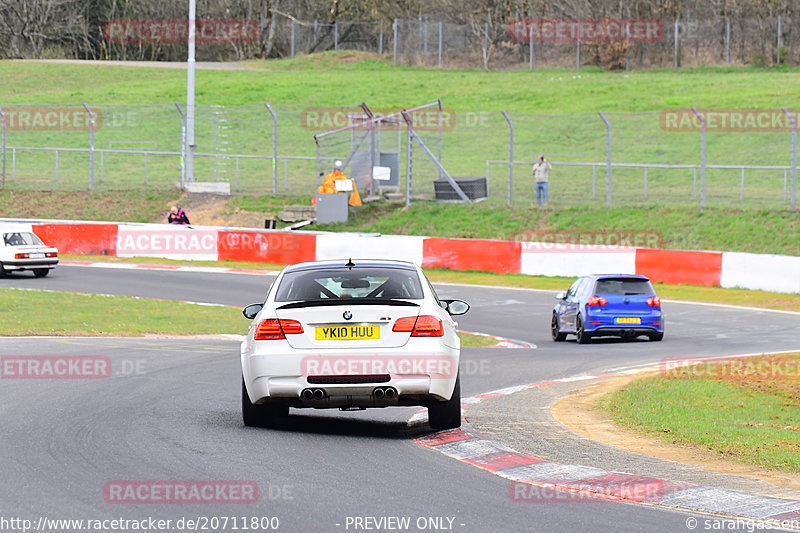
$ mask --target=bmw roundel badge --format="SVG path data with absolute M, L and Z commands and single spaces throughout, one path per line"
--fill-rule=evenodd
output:
M 345 311 L 343 314 L 343 318 L 346 320 L 350 320 L 352 317 L 352 313 L 349 311 Z

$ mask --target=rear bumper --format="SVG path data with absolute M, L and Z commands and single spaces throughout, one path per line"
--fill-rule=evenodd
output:
M 449 400 L 452 395 L 457 377 L 460 351 L 444 347 L 438 352 L 412 352 L 395 349 L 354 355 L 353 351 L 326 350 L 323 356 L 332 362 L 332 368 L 337 369 L 336 360 L 354 361 L 366 361 L 371 369 L 367 372 L 346 370 L 332 373 L 327 369 L 310 369 L 308 363 L 309 358 L 319 361 L 321 352 L 284 354 L 268 353 L 249 355 L 244 344 L 241 356 L 243 376 L 250 400 L 254 404 L 270 403 L 301 407 L 326 408 L 357 407 L 384 407 L 390 405 L 426 405 L 432 402 Z M 356 383 L 327 383 L 319 376 L 340 377 L 354 374 L 375 376 L 374 381 L 366 380 Z M 305 398 L 302 392 L 309 389 L 322 391 L 322 398 Z M 390 398 L 385 393 L 386 389 L 393 389 Z M 271 341 L 275 347 L 282 341 Z M 309 374 L 317 378 L 309 382 Z
M 2 264 L 4 269 L 8 271 L 29 270 L 43 268 L 53 269 L 58 263 L 58 259 L 36 260 L 25 260 L 3 261 Z
M 584 320 L 584 330 L 594 336 L 611 335 L 620 336 L 628 336 L 657 333 L 663 332 L 664 323 L 663 314 L 660 309 L 646 313 L 632 311 L 628 312 L 613 310 L 593 311 L 587 307 Z M 639 319 L 639 323 L 618 323 L 616 319 L 621 316 Z
M 452 386 L 447 390 L 445 381 L 436 386 L 429 378 L 402 378 L 383 383 L 353 385 L 327 384 L 307 384 L 303 377 L 262 377 L 257 379 L 247 387 L 251 402 L 258 404 L 262 403 L 281 404 L 299 408 L 315 408 L 319 409 L 357 407 L 384 407 L 398 405 L 426 405 L 434 401 L 444 401 L 452 395 Z M 393 392 L 387 394 L 387 389 Z M 259 397 L 254 401 L 253 396 Z
M 607 336 L 633 337 L 641 335 L 650 335 L 663 332 L 663 328 L 654 326 L 650 327 L 640 326 L 631 327 L 617 326 L 612 327 L 599 327 L 594 330 L 585 330 L 594 337 Z

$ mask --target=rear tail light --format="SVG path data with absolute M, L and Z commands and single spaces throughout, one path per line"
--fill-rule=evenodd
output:
M 28 253 L 16 253 L 15 255 L 15 259 L 30 259 L 30 254 Z M 49 258 L 53 258 L 58 256 L 59 255 L 55 252 L 45 252 L 45 257 Z
M 283 329 L 284 334 L 288 335 L 291 334 L 301 334 L 305 332 L 300 322 L 293 320 L 282 319 L 279 320 L 281 328 Z
M 647 305 L 651 307 L 660 307 L 661 305 L 661 301 L 659 297 L 657 296 L 653 296 L 655 297 L 649 297 L 646 301 Z
M 254 336 L 254 340 L 276 340 L 285 339 L 285 335 L 290 334 L 302 334 L 304 331 L 301 324 L 297 320 L 281 319 L 265 319 L 258 323 Z
M 594 295 L 592 296 L 591 296 L 587 303 L 587 306 L 604 306 L 607 304 L 607 300 L 605 298 L 598 296 Z
M 442 321 L 433 316 L 421 316 L 418 317 L 411 336 L 420 337 L 440 337 L 444 335 Z
M 416 322 L 417 317 L 405 317 L 397 320 L 394 325 L 392 329 L 393 332 L 412 332 L 414 328 L 414 325 Z
M 393 326 L 392 331 L 397 332 L 410 332 L 412 337 L 443 337 L 444 332 L 442 321 L 433 316 L 427 315 L 422 315 L 418 317 L 406 317 L 398 319 Z

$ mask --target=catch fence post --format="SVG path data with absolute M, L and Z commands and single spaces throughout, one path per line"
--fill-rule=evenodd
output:
M 506 111 L 501 111 L 508 124 L 509 128 L 508 155 L 508 191 L 507 206 L 512 206 L 513 176 L 513 132 L 514 134 L 513 123 L 509 115 Z M 487 189 L 488 187 L 488 172 L 487 174 Z
M 726 17 L 726 64 L 730 64 L 731 60 L 730 59 L 730 19 Z
M 744 196 L 745 173 L 745 169 L 744 165 L 741 169 L 740 188 L 740 202 L 743 202 Z
M 272 150 L 273 156 L 272 160 L 273 164 L 273 195 L 277 195 L 278 171 L 278 159 L 277 136 L 277 116 L 271 105 L 269 103 L 265 103 L 265 105 L 272 117 Z
M 443 57 L 443 23 L 440 19 L 439 24 L 439 31 L 438 54 L 438 67 L 442 69 Z
M 534 48 L 533 27 L 533 23 L 531 20 L 529 27 L 529 69 L 530 71 L 534 70 Z
M 184 186 L 186 169 L 185 161 L 186 151 L 186 116 L 180 104 L 176 102 L 175 105 L 181 117 L 181 132 L 180 155 L 180 184 L 182 190 Z
M 484 24 L 484 48 L 483 52 L 484 64 L 484 69 L 488 71 L 488 65 L 489 43 L 489 26 L 488 22 Z
M 798 128 L 797 117 L 790 112 L 787 108 L 781 108 L 789 120 L 792 128 L 792 144 L 791 167 L 791 181 L 790 204 L 792 210 L 796 210 L 796 198 L 797 176 L 797 132 Z
M 397 65 L 397 40 L 398 24 L 398 20 L 394 19 L 392 28 L 393 32 L 393 65 Z
M 701 209 L 704 209 L 706 204 L 706 121 L 704 116 L 694 106 L 691 109 L 701 122 L 701 155 L 700 168 L 700 197 Z
M 295 57 L 295 22 L 293 19 L 291 22 L 291 36 L 290 53 L 290 57 L 293 58 Z
M 648 169 L 646 166 L 644 169 L 644 199 L 646 200 L 648 196 Z
M 606 192 L 606 200 L 607 208 L 610 208 L 612 203 L 611 189 L 612 185 L 612 173 L 611 150 L 611 127 L 610 123 L 602 111 L 597 111 L 606 126 L 606 157 L 607 161 L 606 166 L 607 173 Z
M 3 189 L 5 184 L 6 166 L 6 117 L 4 112 L 0 106 L 0 151 L 1 149 L 0 158 L 0 189 Z
M 90 136 L 89 159 L 89 168 L 90 174 L 89 191 L 93 190 L 94 182 L 94 156 L 95 146 L 94 142 L 95 138 L 95 114 L 89 107 L 87 103 L 83 103 L 83 106 L 89 115 L 90 119 Z
M 679 20 L 675 18 L 674 27 L 674 66 L 676 69 L 679 68 Z
M 438 106 L 437 110 L 438 114 L 438 159 L 440 163 L 442 162 L 443 140 L 443 111 L 441 101 L 441 99 L 438 99 Z M 442 177 L 442 173 L 440 169 L 439 174 L 439 179 L 443 178 Z
M 411 128 L 407 125 L 407 140 L 406 163 L 406 201 L 405 203 L 406 207 L 410 207 L 411 203 L 412 185 L 412 160 L 413 138 Z

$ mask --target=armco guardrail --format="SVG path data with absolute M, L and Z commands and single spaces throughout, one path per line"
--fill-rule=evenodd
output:
M 634 273 L 646 275 L 655 282 L 743 288 L 788 293 L 800 293 L 800 257 L 732 252 L 669 250 L 620 246 L 568 244 L 370 234 L 307 232 L 122 223 L 98 223 L 67 221 L 0 221 L 0 225 L 13 224 L 30 229 L 47 243 L 57 247 L 62 254 L 94 254 L 124 257 L 157 257 L 194 260 L 231 260 L 285 264 L 324 259 L 398 259 L 416 262 L 426 268 L 441 268 L 535 275 L 577 276 L 597 272 Z

